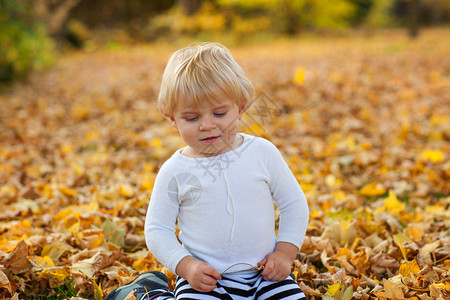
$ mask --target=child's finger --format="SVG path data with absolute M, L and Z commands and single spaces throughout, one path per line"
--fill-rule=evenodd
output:
M 202 292 L 209 292 L 213 290 L 218 286 L 214 285 L 211 285 L 203 283 L 200 283 L 196 288 L 192 287 L 196 290 Z
M 270 275 L 274 269 L 275 267 L 274 262 L 271 260 L 267 260 L 264 265 L 264 268 L 262 273 L 261 274 L 265 277 Z
M 217 281 L 214 277 L 207 275 L 202 279 L 202 283 L 210 286 L 215 286 L 217 282 Z
M 267 258 L 265 258 L 256 264 L 259 266 L 265 266 L 265 265 L 267 262 Z
M 219 272 L 215 269 L 211 267 L 210 267 L 207 272 L 204 273 L 212 277 L 217 280 L 221 279 L 221 276 Z

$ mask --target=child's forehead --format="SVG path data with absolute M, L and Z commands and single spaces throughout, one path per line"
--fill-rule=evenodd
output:
M 225 105 L 230 105 L 234 103 L 234 102 L 231 98 L 227 96 L 221 95 L 222 96 L 209 97 L 205 97 L 197 99 L 196 99 L 192 97 L 183 97 L 179 103 L 178 107 L 181 109 L 196 109 L 207 106 L 213 107 L 217 107 Z

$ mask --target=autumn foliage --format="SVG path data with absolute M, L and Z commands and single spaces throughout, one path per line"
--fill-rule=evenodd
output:
M 310 299 L 448 299 L 450 295 L 450 165 L 449 161 L 450 145 L 450 33 L 448 29 L 425 32 L 417 40 L 408 40 L 405 33 L 386 32 L 370 37 L 353 37 L 284 41 L 269 44 L 231 48 L 232 52 L 254 83 L 259 96 L 244 116 L 241 126 L 243 131 L 269 139 L 277 145 L 303 188 L 310 205 L 310 222 L 305 241 L 293 268 L 298 283 Z M 161 164 L 183 144 L 176 132 L 157 110 L 155 102 L 163 69 L 168 57 L 175 49 L 168 46 L 145 46 L 112 51 L 73 54 L 62 59 L 51 69 L 15 86 L 0 98 L 0 298 L 32 299 L 55 294 L 57 288 L 69 282 L 80 298 L 99 299 L 114 288 L 129 281 L 140 273 L 161 267 L 146 249 L 143 232 L 144 219 L 155 177 Z

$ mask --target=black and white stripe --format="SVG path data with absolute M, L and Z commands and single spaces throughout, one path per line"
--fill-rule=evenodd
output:
M 230 300 L 248 300 L 252 299 L 263 300 L 306 300 L 306 297 L 294 280 L 290 277 L 282 281 L 268 281 L 263 278 L 260 273 L 251 272 L 241 273 L 224 274 L 221 280 L 218 281 L 216 289 L 208 293 L 199 292 L 193 289 L 186 280 L 180 277 L 177 278 L 175 291 L 173 296 L 166 292 L 166 293 L 150 299 L 155 300 L 215 300 L 219 299 Z M 145 296 L 143 300 L 148 299 Z

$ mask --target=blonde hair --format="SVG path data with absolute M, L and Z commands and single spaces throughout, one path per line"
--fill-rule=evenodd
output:
M 218 100 L 217 97 L 226 96 L 230 98 L 242 109 L 244 105 L 252 100 L 254 95 L 254 88 L 251 82 L 245 75 L 242 69 L 233 58 L 229 50 L 224 46 L 218 43 L 203 43 L 198 45 L 186 47 L 175 52 L 170 58 L 163 74 L 161 86 L 158 101 L 158 106 L 161 113 L 166 116 L 171 116 L 176 108 L 180 100 L 190 99 L 194 104 L 198 105 L 205 100 Z

